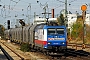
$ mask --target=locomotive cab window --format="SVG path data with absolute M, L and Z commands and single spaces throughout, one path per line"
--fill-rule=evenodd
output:
M 55 34 L 55 30 L 57 29 L 51 28 L 48 29 L 48 34 Z
M 64 29 L 63 28 L 61 29 L 58 28 L 57 30 L 57 34 L 64 34 Z

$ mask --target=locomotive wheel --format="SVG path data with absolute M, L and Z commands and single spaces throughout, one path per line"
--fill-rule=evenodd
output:
M 42 52 L 45 54 L 43 55 L 49 55 L 49 52 L 47 51 Z

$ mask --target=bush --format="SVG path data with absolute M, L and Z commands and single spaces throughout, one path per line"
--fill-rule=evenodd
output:
M 22 43 L 20 48 L 22 52 L 23 51 L 26 52 L 30 51 L 29 46 L 29 44 L 27 43 Z

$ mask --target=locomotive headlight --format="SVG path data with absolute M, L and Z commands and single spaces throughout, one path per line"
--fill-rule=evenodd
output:
M 64 42 L 61 44 L 66 44 Z
M 51 44 L 49 41 L 48 44 Z

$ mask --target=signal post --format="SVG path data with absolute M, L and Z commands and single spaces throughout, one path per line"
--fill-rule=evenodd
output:
M 82 41 L 83 39 L 82 49 L 85 49 L 85 44 L 84 37 L 85 36 L 84 32 L 85 34 L 84 29 L 84 24 L 85 26 L 84 22 L 86 17 L 86 12 L 87 6 L 86 5 L 82 5 L 81 8 L 82 12 L 82 16 L 83 24 L 82 23 L 83 27 L 83 34 Z

